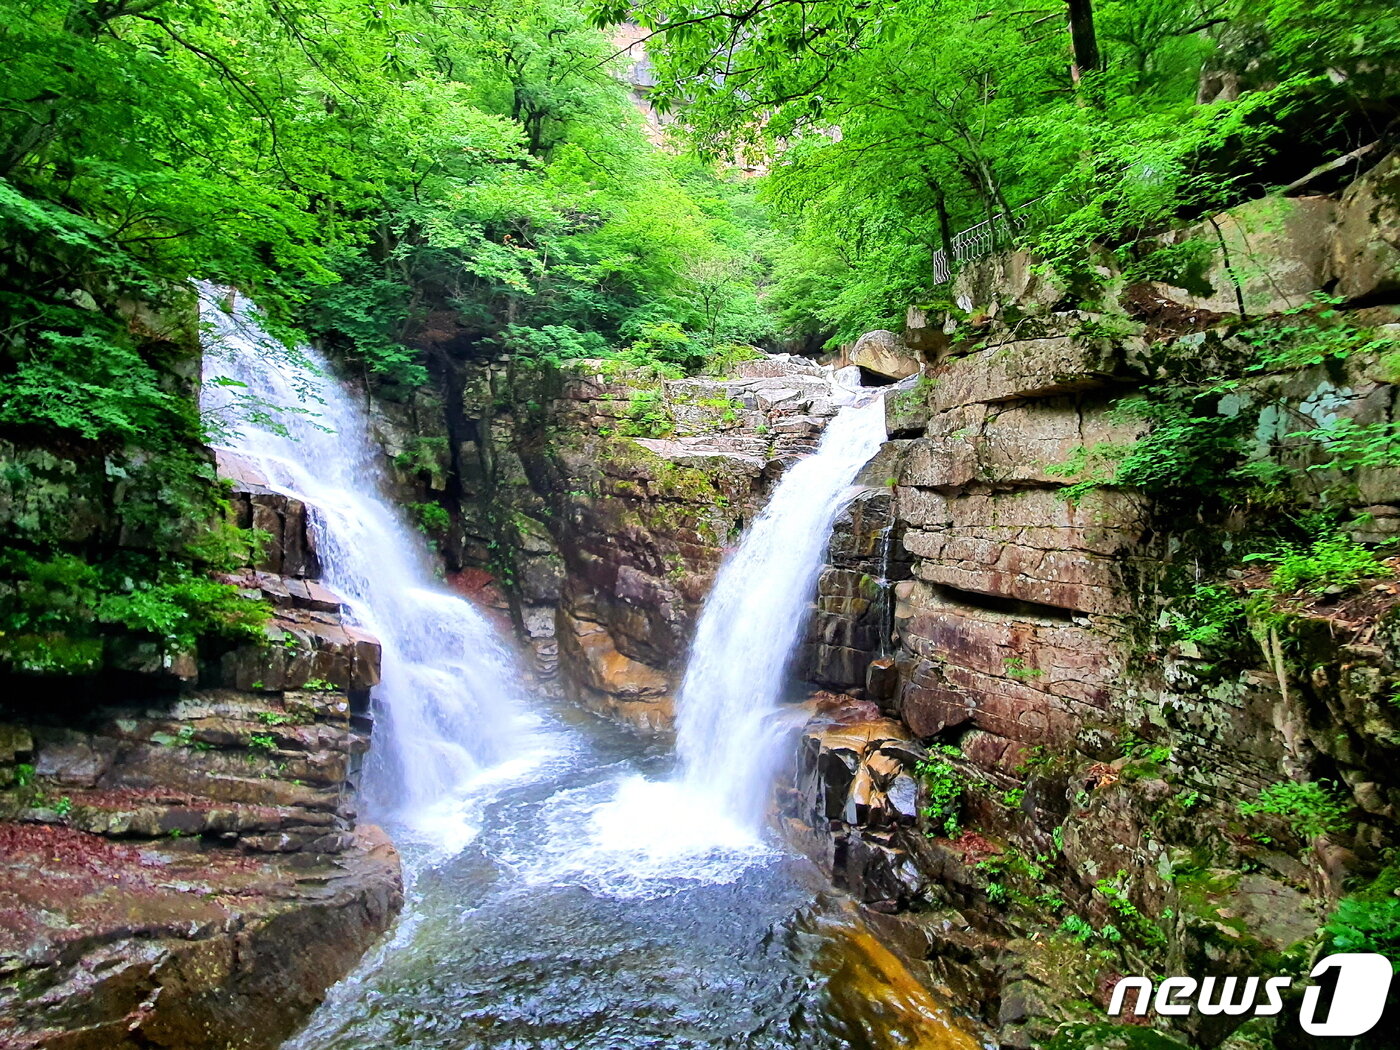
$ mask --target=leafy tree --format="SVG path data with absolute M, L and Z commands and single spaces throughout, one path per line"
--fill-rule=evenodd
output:
M 634 16 L 652 30 L 662 97 L 701 148 L 720 157 L 736 150 L 771 162 L 770 201 L 795 233 L 775 272 L 781 313 L 808 328 L 844 341 L 936 282 L 931 255 L 950 248 L 954 232 L 981 222 L 1038 249 L 1068 271 L 1088 272 L 1082 261 L 1087 244 L 1126 244 L 1143 232 L 1203 214 L 1303 176 L 1314 161 L 1380 136 L 1400 112 L 1390 78 L 1400 57 L 1400 14 L 1388 3 L 1307 5 L 1298 0 L 1109 0 L 1027 5 L 1006 0 L 903 0 L 881 5 L 842 0 L 617 4 L 607 0 L 596 7 L 602 21 Z M 800 305 L 819 274 L 821 307 Z
M 682 158 L 659 157 L 641 134 L 641 118 L 612 74 L 611 46 L 572 3 L 552 0 L 449 6 L 267 0 L 0 0 L 0 238 L 8 256 L 0 268 L 0 432 L 8 484 L 24 484 L 26 449 L 62 448 L 76 469 L 107 478 L 100 500 L 113 518 L 81 543 L 53 516 L 31 515 L 0 546 L 0 661 L 31 670 L 93 670 L 116 635 L 126 631 L 168 647 L 187 647 L 204 632 L 246 629 L 234 591 L 208 574 L 238 561 L 236 550 L 212 551 L 222 504 L 191 387 L 192 277 L 234 285 L 262 305 L 273 328 L 290 342 L 308 332 L 380 383 L 422 384 L 435 366 L 413 342 L 430 311 L 451 311 L 471 344 L 545 359 L 633 347 L 645 325 L 676 327 L 692 368 L 702 367 L 708 351 L 690 333 L 728 331 L 692 302 L 687 268 L 749 251 L 758 234 L 744 190 Z

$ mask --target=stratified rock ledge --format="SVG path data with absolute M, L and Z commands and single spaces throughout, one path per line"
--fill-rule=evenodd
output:
M 165 1047 L 181 1050 L 261 1050 L 276 1047 L 296 1030 L 323 997 L 325 989 L 342 978 L 391 923 L 403 902 L 398 854 L 378 827 L 360 825 L 349 848 L 335 855 L 261 855 L 182 848 L 185 844 L 127 846 L 99 836 L 53 825 L 0 823 L 0 845 L 10 877 L 0 892 L 0 1046 L 15 1050 L 129 1050 Z

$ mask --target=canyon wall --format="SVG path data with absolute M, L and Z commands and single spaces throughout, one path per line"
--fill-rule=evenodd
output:
M 403 403 L 376 402 L 376 425 L 400 503 L 446 507 L 451 519 L 430 533 L 447 563 L 449 583 L 512 619 L 532 654 L 536 685 L 547 694 L 563 695 L 647 733 L 668 730 L 691 629 L 722 557 L 760 508 L 785 463 L 812 449 L 826 420 L 836 411 L 830 378 L 822 368 L 793 357 L 738 362 L 729 378 L 667 379 L 589 359 L 533 369 L 505 360 L 461 363 L 461 377 Z M 430 458 L 416 459 L 414 449 L 430 449 Z
M 1400 737 L 1400 619 L 1393 561 L 1348 582 L 1276 594 L 1270 571 L 1251 562 L 1277 523 L 1327 511 L 1339 523 L 1330 550 L 1391 539 L 1400 524 L 1400 471 L 1393 437 L 1400 344 L 1397 161 L 1393 156 L 1338 198 L 1268 199 L 1217 217 L 1227 251 L 1215 254 L 1190 289 L 1128 278 L 1104 261 L 1091 296 L 1057 282 L 1025 255 L 993 256 L 960 274 L 946 308 L 912 309 L 899 343 L 927 360 L 919 388 L 888 401 L 893 513 L 867 513 L 874 495 L 856 503 L 823 575 L 809 647 L 810 678 L 857 699 L 824 707 L 802 738 L 786 812 L 796 836 L 838 882 L 879 911 L 912 917 L 901 934 L 966 1001 L 977 1002 L 1005 1046 L 1043 1046 L 1063 1021 L 1100 1021 L 1113 974 L 1299 973 L 1323 942 L 1317 931 L 1340 897 L 1377 877 L 1394 843 Z M 1115 484 L 1115 467 L 1131 449 L 1210 457 L 1210 451 L 1143 442 L 1153 427 L 1178 426 L 1182 441 L 1228 431 L 1248 450 L 1238 464 L 1222 453 L 1156 487 Z M 1167 378 L 1190 391 L 1189 411 L 1144 416 L 1121 407 L 1160 396 Z M 1215 1046 L 1238 1021 L 1197 1015 L 1183 1022 L 1193 1043 Z M 1251 1024 L 1264 1045 L 1304 1045 L 1288 1019 Z M 1335 433 L 1379 434 L 1371 455 L 1347 464 Z M 937 786 L 952 784 L 962 811 L 953 825 L 926 807 Z M 1328 328 L 1306 329 L 1319 311 L 1361 334 L 1334 353 Z M 1263 365 L 1278 327 L 1297 336 L 1299 353 Z M 1219 602 L 1235 610 L 1233 632 L 1202 630 Z M 1265 478 L 1244 497 L 1219 498 L 1231 476 Z M 1334 810 L 1316 821 L 1281 785 Z M 910 802 L 907 772 L 922 771 L 922 817 Z M 891 529 L 900 536 L 903 560 L 882 553 Z
M 0 524 L 68 575 L 5 583 L 11 610 L 42 582 L 66 588 L 67 600 L 97 627 L 91 638 L 40 620 L 31 621 L 50 651 L 93 654 L 83 673 L 6 673 L 0 713 L 0 1043 L 7 1047 L 93 1050 L 161 1046 L 192 1050 L 275 1047 L 287 1038 L 393 920 L 403 900 L 398 854 L 375 826 L 357 824 L 354 794 L 359 762 L 368 745 L 368 692 L 379 676 L 379 644 L 342 620 L 340 600 L 318 582 L 320 568 L 305 505 L 270 490 L 240 463 L 220 463 L 220 473 L 233 480 L 222 496 L 229 527 L 260 530 L 264 542 L 243 550 L 249 564 L 222 577 L 237 588 L 232 604 L 266 603 L 267 622 L 236 637 L 210 636 L 171 646 L 115 627 L 95 596 L 79 559 L 103 550 L 114 565 L 131 556 L 167 557 L 208 522 L 180 517 L 182 492 L 148 490 L 158 460 L 150 449 L 16 442 L 5 444 Z M 194 399 L 199 350 L 192 295 L 163 313 L 136 303 L 123 307 L 146 339 L 167 349 L 173 397 Z M 164 517 L 127 513 L 142 502 L 164 509 Z M 196 445 L 189 453 L 206 461 L 213 477 L 213 456 Z M 153 601 L 148 616 L 169 615 Z

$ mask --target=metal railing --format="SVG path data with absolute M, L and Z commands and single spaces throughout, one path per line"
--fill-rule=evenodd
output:
M 1012 209 L 1011 214 L 1002 213 L 962 231 L 952 236 L 951 245 L 933 252 L 932 267 L 935 284 L 942 285 L 950 280 L 955 266 L 983 257 L 1008 244 L 1014 234 L 1025 228 L 1044 198 L 1038 198 Z M 950 261 L 949 247 L 953 255 Z

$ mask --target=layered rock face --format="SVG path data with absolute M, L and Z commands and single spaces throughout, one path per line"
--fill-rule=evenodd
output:
M 273 605 L 266 643 L 236 647 L 201 667 L 192 657 L 134 676 L 114 695 L 71 711 L 28 701 L 0 729 L 0 910 L 6 917 L 0 941 L 0 1042 L 17 1048 L 272 1047 L 283 1041 L 391 922 L 403 899 L 397 854 L 376 828 L 356 825 L 353 792 L 359 757 L 368 747 L 367 692 L 379 679 L 379 644 L 341 620 L 339 600 L 315 580 L 319 568 L 303 505 L 268 489 L 234 463 L 224 469 L 238 477 L 230 508 L 236 521 L 264 529 L 273 540 L 238 582 Z
M 431 498 L 454 513 L 441 545 L 457 582 L 511 616 L 533 650 L 536 681 L 543 690 L 567 695 L 588 708 L 650 733 L 667 729 L 693 623 L 723 555 L 759 509 L 785 462 L 814 448 L 825 422 L 836 410 L 830 371 L 796 358 L 777 357 L 740 362 L 731 378 L 663 380 L 592 361 L 572 362 L 558 369 L 521 370 L 504 361 L 468 368 L 452 405 L 421 392 L 409 406 L 380 405 L 378 433 L 396 463 L 404 501 Z M 438 458 L 420 465 L 406 453 L 429 446 Z
M 1094 310 L 1023 256 L 993 257 L 961 274 L 952 290 L 962 312 L 912 311 L 900 345 L 926 360 L 919 386 L 889 398 L 888 485 L 857 501 L 837 534 L 821 582 L 805 665 L 809 679 L 856 699 L 814 717 L 796 753 L 797 790 L 782 805 L 795 835 L 838 881 L 877 909 L 908 917 L 936 973 L 982 1007 L 1006 1046 L 1038 1046 L 1062 1019 L 1101 1020 L 1107 972 L 1263 973 L 1269 959 L 1300 969 L 1331 904 L 1378 869 L 1395 835 L 1400 710 L 1387 700 L 1400 684 L 1395 583 L 1387 577 L 1298 599 L 1282 617 L 1255 612 L 1229 652 L 1172 626 L 1205 618 L 1203 583 L 1238 597 L 1268 585 L 1268 570 L 1237 567 L 1271 516 L 1328 504 L 1362 514 L 1351 535 L 1370 542 L 1396 534 L 1400 481 L 1393 454 L 1378 454 L 1342 474 L 1337 444 L 1300 433 L 1337 427 L 1379 434 L 1396 418 L 1395 353 L 1400 348 L 1392 217 L 1396 206 L 1393 156 L 1339 197 L 1262 201 L 1215 218 L 1228 251 L 1202 254 L 1194 277 L 1132 283 L 1108 269 Z M 1211 509 L 1185 492 L 1114 485 L 1115 467 L 1153 425 L 1116 405 L 1166 379 L 1213 387 L 1190 403 L 1250 448 L 1244 468 L 1281 490 L 1273 506 Z M 1325 289 L 1346 299 L 1347 319 L 1365 333 L 1344 353 L 1318 351 L 1260 366 L 1271 345 L 1255 325 Z M 1335 783 L 1341 820 L 1303 829 L 1285 805 L 1245 820 L 1240 807 L 1276 785 Z M 1237 1021 L 1196 1017 L 1185 1022 L 1198 1045 L 1216 1045 Z M 957 826 L 945 823 L 934 794 L 943 783 L 962 807 Z M 920 818 L 908 811 L 905 776 L 918 773 Z M 1127 961 L 1094 961 L 1095 945 Z M 900 555 L 884 554 L 889 536 L 898 536 Z

